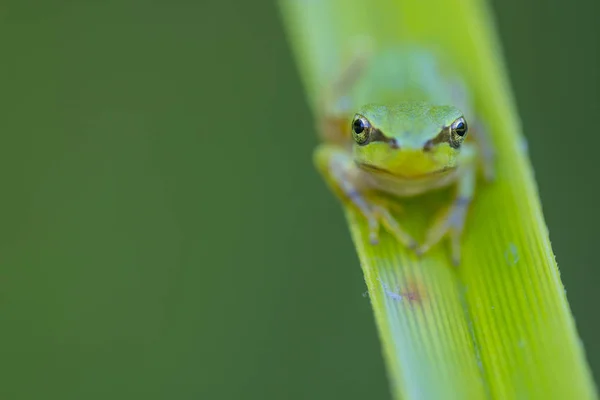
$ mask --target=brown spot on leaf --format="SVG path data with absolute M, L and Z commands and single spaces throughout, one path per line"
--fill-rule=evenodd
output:
M 406 287 L 406 289 L 401 292 L 401 296 L 411 304 L 420 305 L 426 300 L 425 295 L 426 291 L 422 284 L 413 282 L 409 282 Z
M 424 303 L 425 297 L 426 292 L 424 287 L 421 283 L 409 282 L 405 285 L 404 289 L 397 287 L 393 288 L 387 285 L 379 279 L 384 293 L 387 297 L 393 300 L 398 301 L 406 302 L 411 305 L 420 305 Z

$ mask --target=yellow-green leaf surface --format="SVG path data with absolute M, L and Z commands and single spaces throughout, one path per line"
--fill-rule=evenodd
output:
M 486 3 L 479 0 L 320 0 L 280 0 L 281 9 L 311 105 L 316 109 L 319 93 L 343 67 L 354 41 L 370 37 L 378 47 L 404 41 L 418 43 L 444 53 L 465 77 L 473 95 L 477 112 L 491 132 L 497 152 L 497 179 L 491 184 L 480 184 L 467 223 L 463 240 L 463 258 L 459 269 L 451 266 L 446 245 L 439 245 L 420 260 L 384 233 L 378 246 L 369 245 L 366 223 L 350 206 L 344 208 L 368 288 L 395 398 L 412 399 L 475 399 L 486 398 L 509 399 L 596 399 L 596 392 L 575 327 L 548 237 L 535 182 L 508 82 L 494 26 Z M 424 229 L 444 200 L 443 193 L 405 202 L 397 216 L 410 231 L 422 236 Z

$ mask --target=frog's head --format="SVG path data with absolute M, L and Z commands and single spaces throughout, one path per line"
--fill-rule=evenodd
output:
M 354 143 L 354 159 L 361 168 L 375 172 L 385 172 L 405 178 L 416 178 L 452 170 L 457 166 L 458 155 L 467 132 L 467 124 L 460 110 L 452 106 L 436 106 L 422 102 L 410 102 L 392 105 L 370 104 L 363 106 L 354 117 L 351 126 Z

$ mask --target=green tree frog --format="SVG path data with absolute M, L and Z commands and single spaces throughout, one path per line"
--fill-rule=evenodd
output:
M 460 241 L 468 208 L 475 191 L 477 165 L 481 164 L 487 178 L 493 177 L 493 152 L 480 123 L 474 120 L 466 88 L 459 77 L 444 70 L 443 65 L 433 53 L 420 48 L 400 47 L 385 50 L 375 54 L 363 51 L 356 55 L 325 92 L 318 124 L 325 142 L 314 151 L 315 163 L 330 185 L 343 200 L 351 202 L 368 221 L 370 241 L 376 245 L 379 239 L 379 224 L 383 225 L 398 241 L 422 254 L 445 237 L 450 239 L 452 260 L 457 265 L 460 261 Z M 399 197 L 416 196 L 449 186 L 456 187 L 456 196 L 445 212 L 435 221 L 420 244 L 402 227 L 402 223 L 394 218 L 386 206 L 370 193 L 380 191 Z M 476 142 L 466 139 L 475 134 Z

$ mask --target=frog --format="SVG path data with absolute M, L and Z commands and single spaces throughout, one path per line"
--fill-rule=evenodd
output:
M 468 212 L 476 191 L 478 171 L 482 170 L 486 181 L 494 181 L 494 153 L 492 144 L 481 120 L 476 118 L 466 83 L 448 61 L 431 50 L 418 46 L 397 46 L 375 52 L 362 50 L 355 53 L 351 60 L 323 92 L 319 108 L 318 125 L 323 140 L 314 151 L 314 163 L 334 192 L 344 201 L 351 203 L 367 221 L 369 242 L 373 245 L 379 244 L 379 233 L 381 225 L 402 244 L 421 256 L 444 239 L 449 238 L 451 258 L 454 265 L 459 265 L 461 258 L 461 241 Z M 397 199 L 422 196 L 446 188 L 454 188 L 452 203 L 434 220 L 420 243 L 403 227 L 403 223 L 395 218 L 388 205 L 378 200 L 376 194 L 381 193 Z

